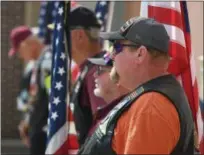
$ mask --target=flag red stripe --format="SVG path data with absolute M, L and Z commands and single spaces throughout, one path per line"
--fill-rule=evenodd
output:
M 69 134 L 68 138 L 67 143 L 68 148 L 74 149 L 78 149 L 79 147 L 77 136 L 72 134 Z
M 192 81 L 192 76 L 191 69 L 190 65 L 196 65 L 194 64 L 190 64 L 191 54 L 191 43 L 190 34 L 187 32 L 186 31 L 185 21 L 183 7 L 182 7 L 181 7 L 182 16 L 182 20 L 184 27 L 184 33 L 186 45 L 186 50 L 187 58 L 189 63 L 188 68 L 181 76 L 182 76 L 182 80 L 183 86 L 187 95 L 192 112 L 195 124 L 197 129 L 197 116 L 198 106 L 199 102 L 195 102 L 199 99 L 195 99 L 194 96 L 198 96 L 199 95 L 194 93 L 197 93 L 192 91 L 195 89 L 193 83 L 196 81 Z M 181 5 L 182 6 L 182 5 L 181 1 L 180 3 Z
M 69 134 L 67 139 L 65 143 L 61 146 L 60 147 L 55 153 L 55 155 L 58 155 L 67 154 L 70 148 L 72 151 L 74 149 L 78 149 L 79 147 L 77 137 L 76 135 Z
M 172 25 L 177 27 L 181 29 L 182 31 L 183 29 L 183 27 L 181 14 L 177 11 L 172 9 L 159 7 L 153 6 L 148 5 L 148 17 L 153 18 L 158 21 L 164 24 Z M 170 18 L 167 18 L 168 17 Z
M 67 107 L 67 112 L 68 110 L 67 114 L 68 122 L 74 121 L 73 115 L 71 110 L 70 107 Z
M 53 154 L 56 155 L 60 155 L 65 154 L 69 151 L 67 149 L 67 145 L 68 141 L 66 140 L 64 144 L 60 146 L 58 150 Z
M 187 20 L 188 20 L 184 14 L 184 8 L 185 2 L 171 2 L 174 3 L 180 3 L 181 13 L 178 12 L 173 9 L 171 9 L 153 6 L 148 5 L 148 8 L 142 8 L 144 9 L 148 9 L 148 17 L 154 18 L 161 23 L 170 25 L 175 26 L 179 28 L 183 31 L 185 40 L 185 43 L 186 47 L 179 47 L 178 48 L 179 44 L 171 42 L 170 49 L 170 55 L 174 58 L 171 63 L 169 69 L 170 72 L 181 76 L 182 85 L 186 93 L 192 113 L 195 124 L 198 132 L 197 119 L 198 121 L 199 96 L 197 82 L 195 75 L 191 73 L 194 73 L 194 71 L 190 69 L 195 69 L 190 65 L 194 65 L 196 64 L 191 64 L 191 44 L 189 28 L 187 24 L 189 24 Z M 203 153 L 203 148 L 201 148 L 201 149 Z M 203 140 L 202 143 L 204 143 Z
M 179 44 L 174 42 L 170 42 L 169 49 L 170 56 L 173 58 L 170 63 L 168 70 L 169 72 L 175 74 L 173 75 L 178 76 L 184 69 L 188 67 L 188 60 L 186 54 L 186 49 L 182 46 Z M 179 52 L 179 53 L 177 52 L 178 50 Z

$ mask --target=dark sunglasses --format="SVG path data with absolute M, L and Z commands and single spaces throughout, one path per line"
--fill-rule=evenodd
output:
M 110 69 L 106 67 L 98 66 L 97 65 L 96 74 L 99 76 L 106 72 L 110 72 Z
M 123 51 L 123 48 L 126 47 L 139 47 L 139 45 L 133 44 L 122 44 L 118 42 L 117 42 L 113 44 L 114 49 L 116 54 L 118 54 Z

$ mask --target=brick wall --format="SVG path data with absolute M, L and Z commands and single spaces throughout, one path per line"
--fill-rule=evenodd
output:
M 19 81 L 21 76 L 22 64 L 18 58 L 17 57 L 11 58 L 13 59 L 8 59 L 8 52 L 10 48 L 9 37 L 9 33 L 11 29 L 17 26 L 25 24 L 24 23 L 24 2 L 7 1 L 3 1 L 2 3 L 1 1 L 1 134 L 2 138 L 15 138 L 19 137 L 17 127 L 18 124 L 20 119 L 20 114 L 16 109 L 16 97 L 19 90 Z

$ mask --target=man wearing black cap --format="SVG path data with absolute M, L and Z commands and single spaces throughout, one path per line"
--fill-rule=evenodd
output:
M 78 136 L 79 144 L 83 144 L 86 137 L 90 129 L 96 122 L 95 117 L 97 110 L 100 106 L 104 106 L 106 104 L 104 100 L 95 96 L 93 92 L 95 84 L 94 83 L 94 77 L 93 75 L 97 67 L 89 62 L 88 62 L 87 58 L 96 57 L 100 56 L 102 54 L 99 39 L 99 34 L 100 26 L 94 13 L 89 9 L 82 6 L 74 6 L 71 10 L 71 14 L 69 19 L 70 23 L 71 35 L 72 47 L 71 51 L 72 57 L 80 69 L 80 74 L 78 79 L 74 85 L 70 104 L 74 104 L 74 119 Z
M 90 155 L 105 154 L 113 155 L 118 154 L 193 154 L 194 149 L 193 140 L 193 133 L 194 129 L 192 116 L 185 93 L 176 78 L 167 72 L 169 61 L 168 49 L 169 41 L 169 37 L 163 25 L 150 18 L 132 18 L 125 23 L 120 29 L 119 31 L 107 33 L 101 33 L 101 37 L 109 40 L 113 42 L 114 49 L 112 57 L 116 71 L 119 75 L 119 79 L 118 83 L 131 91 L 120 103 L 117 104 L 101 122 L 95 131 L 93 135 L 89 138 L 81 149 L 79 154 L 88 154 Z
M 110 75 L 115 77 L 118 75 L 113 75 L 117 73 L 111 68 L 113 67 L 113 63 L 111 60 L 107 61 L 106 62 L 103 56 L 100 58 L 89 58 L 88 60 L 92 63 L 96 65 L 97 65 L 97 69 L 95 73 L 94 72 L 95 83 L 95 87 L 94 92 L 95 96 L 99 97 L 104 99 L 107 104 L 98 109 L 97 115 L 95 116 L 97 121 L 96 125 L 93 127 L 92 127 L 90 133 L 89 131 L 89 136 L 91 135 L 97 125 L 118 102 L 128 93 L 128 89 L 127 89 L 122 86 L 116 84 L 116 82 L 111 80 L 109 76 Z

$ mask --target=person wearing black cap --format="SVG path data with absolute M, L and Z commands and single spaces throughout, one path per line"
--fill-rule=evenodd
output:
M 110 41 L 113 42 L 114 50 L 111 57 L 114 61 L 114 65 L 116 70 L 119 75 L 118 83 L 128 89 L 130 93 L 112 109 L 104 119 L 103 119 L 90 138 L 86 140 L 84 146 L 80 149 L 79 154 L 88 154 L 90 155 L 105 154 L 113 155 L 118 154 L 193 154 L 194 152 L 193 136 L 194 126 L 191 112 L 185 92 L 175 77 L 167 72 L 168 65 L 170 60 L 168 53 L 169 43 L 169 37 L 164 26 L 153 19 L 140 17 L 139 17 L 129 19 L 118 31 L 107 33 L 101 33 L 101 37 Z
M 72 57 L 80 69 L 80 74 L 78 79 L 73 87 L 70 104 L 72 104 L 74 108 L 73 114 L 77 133 L 78 137 L 79 144 L 82 145 L 89 131 L 96 121 L 94 116 L 95 116 L 97 112 L 97 108 L 106 104 L 104 100 L 100 98 L 95 96 L 93 92 L 95 84 L 94 83 L 94 77 L 93 75 L 96 69 L 96 65 L 91 64 L 86 58 L 97 57 L 104 53 L 101 51 L 101 47 L 100 43 L 99 38 L 100 25 L 93 11 L 92 11 L 87 8 L 78 5 L 71 8 L 70 18 L 69 19 L 70 23 L 71 35 L 71 41 L 72 45 L 71 50 Z
M 111 61 L 105 61 L 105 60 L 102 55 L 101 58 L 89 58 L 88 60 L 92 63 L 96 65 L 97 65 L 97 69 L 95 73 L 94 72 L 95 84 L 94 94 L 98 97 L 103 98 L 107 104 L 99 108 L 96 117 L 95 115 L 97 122 L 94 127 L 92 127 L 89 133 L 89 137 L 91 135 L 97 125 L 107 114 L 124 96 L 124 95 L 128 93 L 128 90 L 122 86 L 118 85 L 113 81 L 110 79 L 109 75 L 111 74 L 115 74 L 112 69 L 113 65 L 113 62 Z
M 20 26 L 15 28 L 11 31 L 10 38 L 12 46 L 9 52 L 10 57 L 16 53 L 22 59 L 26 62 L 32 60 L 36 62 L 29 76 L 28 82 L 26 84 L 29 98 L 26 101 L 25 119 L 21 121 L 19 126 L 19 130 L 21 138 L 26 145 L 30 148 L 30 154 L 44 154 L 46 145 L 46 129 L 48 114 L 48 95 L 45 88 L 44 83 L 45 76 L 50 73 L 51 67 L 51 49 L 49 45 L 45 45 L 40 38 L 36 37 L 37 33 L 32 32 L 32 29 L 26 26 Z

